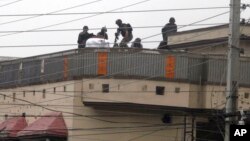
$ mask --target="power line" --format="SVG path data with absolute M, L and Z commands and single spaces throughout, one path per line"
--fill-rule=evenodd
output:
M 24 102 L 29 103 L 34 106 L 40 107 L 49 111 L 57 112 L 61 112 L 65 114 L 69 114 L 76 115 L 91 119 L 100 121 L 104 122 L 113 123 L 142 123 L 140 122 L 118 122 L 106 120 L 99 119 L 94 117 L 87 116 L 80 114 L 72 112 L 57 110 L 53 109 L 43 106 L 42 106 L 39 104 L 34 103 L 27 100 L 22 99 L 18 98 L 14 98 L 17 100 Z M 14 97 L 10 96 L 0 93 L 0 95 L 13 99 L 13 98 Z
M 130 82 L 131 83 L 126 83 L 128 84 L 132 83 Z M 75 84 L 75 83 L 76 82 L 72 83 Z M 189 66 L 192 67 L 194 66 Z M 150 78 L 152 77 L 147 77 Z M 153 77 L 155 77 L 154 75 Z M 53 86 L 52 88 L 54 88 Z M 65 98 L 67 98 L 66 96 Z M 203 61 L 203 63 L 204 63 L 204 62 Z M 198 65 L 199 65 L 199 64 L 198 63 Z M 131 69 L 131 68 L 130 67 L 130 69 Z M 124 71 L 124 70 L 123 69 L 123 71 Z M 119 72 L 118 71 L 118 73 L 119 73 Z M 72 85 L 72 84 L 71 83 L 71 85 Z M 64 84 L 64 86 L 65 86 L 65 85 Z
M 57 29 L 45 30 L 41 30 L 27 31 L 23 30 L 13 31 L 0 31 L 0 33 L 5 33 L 20 32 L 29 32 L 27 33 L 32 32 L 54 32 L 69 31 L 78 31 L 83 29 L 78 28 L 80 29 L 76 28 L 78 29 Z M 188 25 L 191 26 L 209 26 L 216 25 L 214 26 L 218 25 L 216 26 L 221 25 L 225 25 L 229 23 L 208 23 L 206 24 L 198 24 Z M 133 27 L 134 29 L 138 28 L 139 29 L 154 28 L 161 28 L 164 26 L 137 26 Z M 107 26 L 107 29 L 114 30 L 118 28 L 116 27 L 112 27 L 108 28 Z M 100 30 L 100 28 L 91 28 L 88 30 Z M 179 26 L 187 26 L 183 24 L 179 24 L 181 25 L 176 25 Z
M 9 82 L 5 82 L 3 83 L 0 84 L 9 83 L 11 82 Z M 51 74 L 48 75 L 55 75 L 55 73 Z M 87 66 L 84 68 L 92 66 L 91 64 L 90 66 Z M 100 76 L 99 78 L 102 78 L 104 76 Z M 130 54 L 133 55 L 138 54 L 136 53 L 134 54 Z M 122 58 L 124 57 L 120 57 L 117 59 Z M 30 79 L 34 79 L 32 78 L 27 78 Z M 80 68 L 75 68 L 78 69 Z M 74 69 L 69 69 L 72 70 Z M 13 82 L 15 81 L 10 81 Z M 118 71 L 117 73 L 119 73 Z M 125 57 L 126 57 L 126 56 L 125 55 Z M 129 57 L 129 56 L 128 55 L 128 57 Z M 25 80 L 26 80 L 26 79 L 25 78 Z M 53 87 L 52 88 L 53 90 Z M 97 78 L 98 78 L 98 77 L 97 77 Z
M 45 107 L 35 103 L 25 100 L 18 98 L 15 99 L 17 100 L 29 103 L 35 106 L 41 107 L 45 109 L 51 111 L 62 112 L 64 111 L 60 111 Z M 107 122 L 116 123 L 118 122 L 116 122 L 103 120 L 95 118 L 93 119 L 103 121 Z M 83 116 L 83 115 L 70 112 L 65 112 L 63 113 L 72 114 L 79 115 Z M 5 95 L 6 94 L 0 93 L 0 95 L 5 96 L 10 98 L 14 98 L 13 97 Z M 86 117 L 85 115 L 84 117 Z
M 147 43 L 159 42 L 161 41 L 144 41 Z M 60 62 L 61 60 L 57 61 L 47 62 L 45 64 L 53 63 L 56 62 Z M 24 69 L 32 68 L 40 65 L 41 64 L 37 65 L 35 65 Z M 198 35 L 196 35 L 189 38 L 192 38 L 197 37 L 202 35 L 200 34 Z M 219 44 L 223 43 L 222 41 L 221 43 L 213 44 L 213 46 Z M 19 70 L 21 69 L 13 69 L 15 70 L 10 70 L 12 71 Z M 203 33 L 205 34 L 201 34 L 203 35 L 209 33 L 207 32 Z M 48 45 L 41 45 L 44 46 L 50 46 Z M 207 47 L 211 47 L 211 45 L 207 46 L 206 44 Z M 68 59 L 72 59 L 70 58 L 72 57 L 68 58 Z M 5 72 L 0 72 L 2 73 L 6 72 L 4 71 Z M 184 42 L 186 40 L 185 38 Z M 32 46 L 34 45 L 29 45 Z M 13 46 L 16 47 L 18 46 Z M 188 37 L 187 39 L 189 39 Z M 67 45 L 69 45 L 68 43 Z
M 46 28 L 51 27 L 57 26 L 60 25 L 69 23 L 85 19 L 101 15 L 106 13 L 109 12 L 115 11 L 126 8 L 134 6 L 140 4 L 144 3 L 148 1 L 151 1 L 149 0 L 142 0 L 144 1 L 137 2 L 132 4 L 117 8 L 107 11 L 105 13 L 97 14 L 92 15 L 84 17 L 71 20 L 63 22 L 58 23 L 45 26 L 41 27 L 28 30 L 27 30 L 23 32 L 19 32 L 7 34 L 1 35 L 0 36 L 1 37 L 12 35 L 22 33 L 29 31 L 32 31 Z
M 181 90 L 178 92 L 182 93 L 189 92 L 216 92 L 216 94 L 225 94 L 223 93 L 227 91 L 225 90 Z M 0 92 L 27 92 L 27 94 L 32 94 L 34 92 L 38 92 L 42 93 L 43 91 L 43 89 L 39 90 L 5 90 L 7 91 L 3 90 L 0 90 Z M 138 92 L 143 93 L 154 92 L 156 91 L 151 90 L 153 91 L 134 91 L 126 90 L 120 91 L 112 90 L 114 91 L 110 91 L 110 92 L 129 93 L 140 93 Z M 65 92 L 70 93 L 83 92 L 81 91 L 77 91 L 73 90 L 75 91 L 55 91 L 56 92 Z M 169 93 L 173 92 L 177 92 L 173 90 L 165 90 L 165 92 L 169 92 Z M 90 91 L 93 92 L 103 92 L 100 90 L 96 90 L 94 91 Z M 51 93 L 54 93 L 54 91 L 47 91 L 46 90 L 46 94 L 47 92 Z M 243 91 L 238 91 L 241 92 L 246 92 L 242 90 Z
M 195 24 L 202 22 L 207 20 L 212 19 L 216 17 L 218 17 L 222 15 L 227 14 L 230 12 L 228 11 L 226 12 L 224 12 L 210 17 L 197 21 L 184 26 L 178 28 L 178 29 L 182 28 Z M 160 33 L 156 34 L 142 38 L 142 40 L 148 39 L 153 37 L 161 35 L 163 33 Z M 169 30 L 164 33 L 166 33 L 170 32 L 174 29 L 170 30 Z
M 0 48 L 23 48 L 38 47 L 52 47 L 67 46 L 76 46 L 79 44 L 36 44 L 32 45 L 6 45 L 0 46 Z M 141 42 L 144 43 L 158 43 L 161 41 L 143 41 L 145 42 Z M 115 43 L 108 43 L 112 45 L 113 44 Z M 113 47 L 108 47 L 111 48 Z
M 230 12 L 231 11 L 228 11 L 223 13 L 210 17 L 206 18 L 196 22 L 191 23 L 190 25 L 199 23 L 213 18 L 226 14 Z M 161 33 L 157 34 L 156 34 L 146 37 L 142 38 L 142 40 L 154 37 L 163 34 Z M 169 30 L 167 31 L 162 33 L 167 33 L 172 31 L 176 29 L 171 29 L 173 30 Z M 188 25 L 184 25 L 186 26 L 180 27 L 177 29 L 183 28 L 187 26 L 190 26 Z M 244 9 L 241 11 L 242 12 Z
M 140 129 L 149 128 L 157 128 L 161 127 L 161 128 L 166 126 L 166 124 L 152 124 L 152 125 L 136 126 L 125 126 L 111 127 L 113 126 L 109 127 L 105 127 L 89 128 L 69 128 L 65 130 L 74 131 L 96 131 L 111 130 L 127 129 L 138 129 L 142 128 Z M 172 124 L 167 125 L 169 126 L 175 126 L 182 125 L 185 123 L 176 123 Z M 66 129 L 59 128 L 55 126 L 53 126 L 53 130 L 64 130 Z M 34 131 L 34 130 L 30 130 L 24 129 L 21 131 Z M 36 131 L 47 131 L 43 129 L 39 130 L 35 130 Z M 3 130 L 6 131 L 16 131 L 14 130 Z
M 142 10 L 126 11 L 113 11 L 107 12 L 103 11 L 95 12 L 86 12 L 70 13 L 53 13 L 37 14 L 10 14 L 0 15 L 0 17 L 11 17 L 28 16 L 44 16 L 44 15 L 48 16 L 52 16 L 69 15 L 76 15 L 93 14 L 104 14 L 102 13 L 110 14 L 131 13 L 145 13 L 150 12 L 150 13 L 154 12 L 158 12 L 173 11 L 179 11 L 200 10 L 206 10 L 223 9 L 227 9 L 230 7 L 200 7 L 196 8 L 188 8 L 172 9 L 154 9 Z
M 55 75 L 61 73 L 63 73 L 63 71 L 59 71 L 61 72 L 57 72 L 50 74 L 48 74 L 40 76 L 36 76 L 32 78 L 21 79 L 24 81 L 24 80 L 28 80 L 36 78 L 40 78 L 41 77 Z M 4 82 L 0 83 L 1 84 L 7 84 L 13 82 L 15 82 L 15 79 L 14 81 Z M 78 68 L 80 67 L 76 68 L 70 69 L 68 71 L 76 70 L 81 68 L 83 67 Z M 87 66 L 83 66 L 84 68 L 96 65 L 97 64 L 92 64 L 94 65 Z M 135 69 L 140 67 L 142 66 L 137 66 L 133 67 L 133 69 Z M 100 78 L 105 77 L 110 75 L 106 75 L 107 76 L 100 76 Z M 118 60 L 120 58 L 124 58 L 123 55 L 122 57 L 118 57 Z M 114 74 L 118 74 L 121 72 L 117 72 Z M 138 54 L 138 52 L 134 53 L 137 54 Z M 129 55 L 133 55 L 135 54 L 131 54 Z M 124 57 L 128 57 L 130 56 L 126 56 Z M 129 70 L 132 68 L 127 69 Z M 123 69 L 122 73 L 124 71 Z M 151 64 L 146 64 L 149 65 Z M 113 74 L 109 74 L 111 75 Z
M 57 87 L 58 87 L 58 86 L 57 85 Z
M 4 45 L 0 46 L 0 48 L 28 48 L 32 47 L 30 48 L 37 47 L 52 47 L 67 46 L 76 46 L 79 44 L 35 44 L 31 45 Z M 140 42 L 146 44 L 155 43 L 159 43 L 162 41 L 142 41 L 144 42 Z M 228 41 L 222 41 L 218 43 L 215 43 L 219 45 L 222 43 L 226 43 Z M 191 37 L 189 38 L 185 38 L 185 42 L 187 39 L 193 38 Z M 113 43 L 107 43 L 110 45 L 115 44 Z M 111 47 L 105 47 L 108 48 L 113 48 Z M 180 42 L 184 41 L 182 40 L 183 41 L 178 41 Z M 206 44 L 205 46 L 207 46 Z
M 0 48 L 16 48 L 19 47 L 17 48 L 22 47 L 45 47 L 60 46 L 75 46 L 78 44 L 52 44 L 50 45 L 22 45 L 8 46 L 0 46 Z
M 131 141 L 139 139 L 144 137 L 155 133 L 160 131 L 164 129 L 163 127 L 162 129 L 156 130 L 142 135 L 140 135 L 136 137 L 134 137 L 128 140 L 129 141 Z
M 126 83 L 122 85 L 127 85 L 135 82 L 129 82 L 129 83 Z M 60 98 L 60 99 L 65 99 L 65 98 L 68 98 L 68 97 L 65 97 L 65 98 Z M 147 79 L 150 79 L 151 77 L 149 77 Z M 190 67 L 193 67 L 193 66 L 190 66 Z M 152 76 L 152 77 L 155 77 L 155 76 Z M 198 64 L 199 66 L 200 64 Z M 75 82 L 73 84 L 75 84 Z M 4 95 L 3 93 L 2 95 Z M 204 62 L 202 64 L 204 63 Z M 146 79 L 145 80 L 146 80 Z M 10 96 L 9 96 L 10 97 Z M 70 96 L 69 97 L 70 97 Z M 5 108 L 6 109 L 6 108 Z
M 90 2 L 74 6 L 62 9 L 47 13 L 33 16 L 25 18 L 14 20 L 6 22 L 0 23 L 0 25 L 3 25 L 17 22 L 26 20 L 35 18 L 50 14 L 54 14 L 58 12 L 61 12 L 66 10 L 73 9 L 79 7 L 84 6 L 98 2 L 103 1 L 101 0 L 97 0 Z
M 0 7 L 4 7 L 9 5 L 14 4 L 18 2 L 22 1 L 24 0 L 17 0 L 15 1 L 1 5 L 0 6 Z

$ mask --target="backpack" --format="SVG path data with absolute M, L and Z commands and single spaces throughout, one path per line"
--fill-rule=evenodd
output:
M 133 30 L 132 26 L 128 23 L 127 22 L 126 26 L 128 30 L 129 33 L 130 31 L 130 34 Z

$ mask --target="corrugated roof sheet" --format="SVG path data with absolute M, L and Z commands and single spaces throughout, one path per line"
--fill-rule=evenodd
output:
M 61 112 L 54 112 L 45 115 L 32 123 L 28 126 L 18 133 L 18 136 L 33 136 L 33 135 L 37 136 L 42 135 L 46 135 L 62 137 L 67 137 L 68 133 L 68 131 L 64 120 Z
M 14 117 L 16 118 L 12 118 L 8 119 L 0 124 L 0 133 L 2 136 L 3 137 L 16 137 L 18 132 L 25 128 L 27 125 L 27 121 L 26 123 L 25 117 Z

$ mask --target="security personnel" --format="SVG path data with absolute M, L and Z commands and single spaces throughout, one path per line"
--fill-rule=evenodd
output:
M 85 48 L 86 42 L 89 38 L 93 37 L 95 35 L 92 33 L 88 33 L 88 28 L 89 30 L 88 26 L 84 26 L 83 29 L 83 31 L 79 33 L 78 40 L 77 39 L 78 47 L 79 48 Z
M 118 26 L 117 32 L 115 34 L 116 37 L 115 37 L 117 40 L 120 34 L 121 32 L 121 34 L 123 37 L 123 38 L 120 43 L 119 46 L 120 47 L 128 47 L 127 44 L 129 42 L 133 39 L 133 35 L 132 33 L 133 29 L 129 23 L 125 24 L 121 22 L 123 21 L 121 19 L 117 19 L 119 20 L 116 20 L 116 23 Z
M 106 32 L 107 32 L 107 28 L 106 27 L 102 27 L 100 32 L 96 34 L 98 35 L 97 36 L 105 39 L 108 40 L 108 36 Z
M 162 29 L 162 33 L 163 41 L 166 41 L 164 42 L 168 43 L 168 36 L 169 34 L 177 32 L 177 25 L 175 23 L 175 18 L 171 17 L 169 20 L 169 23 L 165 25 Z

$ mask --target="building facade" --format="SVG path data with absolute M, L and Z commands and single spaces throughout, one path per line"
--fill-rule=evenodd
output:
M 229 29 L 228 25 L 222 25 L 218 26 L 203 28 L 178 32 L 174 34 L 169 35 L 168 40 L 170 49 L 179 50 L 185 50 L 189 52 L 197 53 L 212 54 L 226 54 L 228 49 L 228 39 Z M 240 29 L 240 46 L 244 51 L 245 52 L 240 55 L 245 56 L 249 56 L 250 52 L 249 45 L 250 47 L 250 24 L 241 24 Z
M 206 139 L 213 140 L 223 140 L 224 120 L 223 110 L 226 102 L 225 94 L 226 62 L 225 56 L 213 56 L 161 50 L 116 49 L 87 48 L 79 50 L 73 50 L 4 62 L 0 63 L 1 68 L 0 73 L 0 102 L 1 120 L 4 121 L 10 117 L 17 116 L 25 113 L 28 125 L 32 123 L 48 113 L 52 111 L 62 113 L 68 130 L 68 141 L 75 141 L 85 140 L 94 141 L 101 140 L 104 141 L 111 141 L 116 140 L 127 141 L 138 140 L 136 141 L 166 140 L 173 141 L 202 140 Z M 250 58 L 246 57 L 242 57 L 240 61 L 240 83 L 238 103 L 238 109 L 249 110 L 249 93 L 250 75 L 248 67 L 250 64 Z

